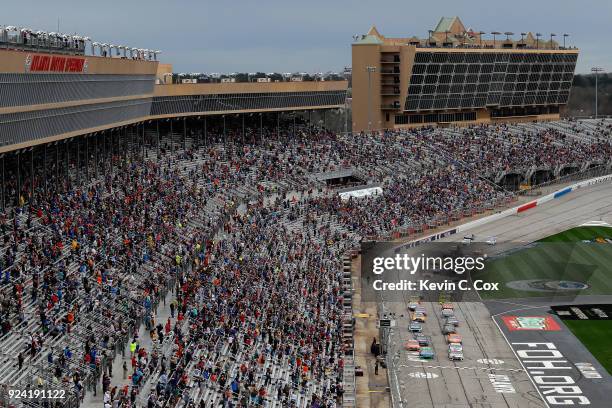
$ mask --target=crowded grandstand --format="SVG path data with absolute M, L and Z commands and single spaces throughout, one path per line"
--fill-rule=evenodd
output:
M 517 195 L 482 175 L 547 166 L 557 178 L 565 164 L 586 168 L 594 164 L 609 166 L 611 120 L 583 120 L 532 124 L 382 132 L 378 134 L 342 134 L 311 126 L 287 123 L 259 134 L 259 129 L 233 130 L 224 136 L 219 129 L 190 129 L 187 136 L 167 132 L 158 140 L 128 133 L 103 150 L 89 153 L 88 161 L 69 160 L 64 164 L 49 159 L 46 167 L 27 163 L 5 166 L 6 206 L 1 226 L 3 235 L 1 323 L 3 352 L 0 379 L 3 384 L 63 387 L 79 401 L 99 383 L 110 405 L 213 406 L 231 401 L 239 406 L 335 406 L 342 402 L 344 353 L 349 345 L 343 343 L 342 257 L 366 237 L 382 239 L 412 234 L 510 203 Z M 365 185 L 381 185 L 383 195 L 341 200 L 338 188 L 311 176 L 316 173 L 336 173 L 349 170 Z M 168 299 L 173 314 L 165 321 L 156 320 L 156 306 Z M 129 381 L 116 381 L 123 354 L 128 362 Z M 146 338 L 135 337 L 141 324 L 146 328 Z

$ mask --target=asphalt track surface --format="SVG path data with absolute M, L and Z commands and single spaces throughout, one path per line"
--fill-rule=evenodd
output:
M 504 407 L 553 407 L 562 405 L 543 399 L 543 390 L 534 383 L 533 364 L 519 361 L 515 351 L 526 347 L 511 343 L 553 343 L 567 363 L 557 364 L 570 367 L 559 370 L 546 370 L 545 375 L 569 376 L 580 389 L 581 395 L 588 398 L 591 407 L 602 408 L 611 406 L 612 379 L 598 362 L 561 322 L 554 316 L 562 330 L 556 331 L 510 331 L 502 321 L 502 316 L 547 316 L 550 304 L 589 303 L 612 303 L 611 297 L 588 296 L 565 299 L 515 299 L 461 302 L 454 304 L 459 322 L 458 332 L 463 338 L 465 361 L 457 362 L 448 361 L 446 340 L 441 332 L 440 305 L 436 302 L 425 302 L 429 320 L 423 325 L 423 333 L 431 337 L 436 357 L 431 360 L 423 361 L 403 348 L 404 341 L 413 337 L 408 331 L 409 317 L 407 306 L 410 296 L 418 293 L 411 292 L 406 294 L 404 302 L 385 301 L 385 294 L 381 294 L 385 312 L 395 314 L 397 326 L 391 330 L 388 352 L 392 361 L 389 374 L 395 407 L 491 408 Z M 476 227 L 466 233 L 445 238 L 442 242 L 460 242 L 465 234 L 473 233 L 476 241 L 484 241 L 491 236 L 496 236 L 498 243 L 495 250 L 500 250 L 536 240 L 591 221 L 602 221 L 612 224 L 612 184 L 602 184 L 582 189 L 528 211 Z M 575 363 L 590 363 L 602 378 L 587 378 L 576 368 Z M 501 376 L 494 377 L 495 387 L 489 375 Z M 577 406 L 578 400 L 570 400 Z

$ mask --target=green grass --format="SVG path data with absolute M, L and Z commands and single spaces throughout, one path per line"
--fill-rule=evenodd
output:
M 587 284 L 590 288 L 579 291 L 569 291 L 557 292 L 557 296 L 561 295 L 570 296 L 578 294 L 603 295 L 612 295 L 612 243 L 586 243 L 582 240 L 593 240 L 597 238 L 612 238 L 612 227 L 577 227 L 545 238 L 531 245 L 524 248 L 490 260 L 483 271 L 471 274 L 473 279 L 481 279 L 486 282 L 500 282 L 500 290 L 496 292 L 480 292 L 481 298 L 505 298 L 548 297 L 553 296 L 554 292 L 540 292 L 521 290 L 505 286 L 508 282 L 525 280 L 540 279 L 554 281 L 562 280 L 578 282 Z
M 612 239 L 612 228 L 599 226 L 582 226 L 580 227 L 576 227 L 539 240 L 538 242 L 579 242 L 583 240 L 591 240 L 598 237 Z
M 608 373 L 612 375 L 612 349 L 610 346 L 610 338 L 612 338 L 612 320 L 562 320 L 565 324 L 572 332 L 587 348 L 600 363 L 604 366 Z

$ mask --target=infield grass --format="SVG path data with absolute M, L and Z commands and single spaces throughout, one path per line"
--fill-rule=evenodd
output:
M 612 228 L 597 226 L 576 227 L 548 237 L 489 260 L 484 271 L 471 274 L 473 279 L 481 279 L 486 282 L 500 282 L 499 291 L 480 292 L 482 299 L 566 296 L 571 296 L 579 294 L 602 295 L 612 295 Z M 553 291 L 522 290 L 516 287 L 516 282 L 528 282 L 535 280 L 542 281 L 538 283 L 523 283 L 523 285 L 553 285 L 559 282 L 574 282 L 588 285 L 588 289 Z M 506 286 L 510 282 L 515 282 L 514 287 Z
M 610 346 L 610 338 L 612 338 L 612 320 L 563 320 L 563 322 L 572 332 L 587 348 L 600 363 L 604 366 L 608 373 L 612 375 L 612 349 Z

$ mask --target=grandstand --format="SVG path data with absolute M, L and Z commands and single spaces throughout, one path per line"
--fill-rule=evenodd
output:
M 540 41 L 538 33 L 521 33 L 521 39 L 513 40 L 509 31 L 504 39 L 496 39 L 497 31 L 491 39 L 484 39 L 484 32 L 466 28 L 458 17 L 442 18 L 427 38 L 391 38 L 383 36 L 374 26 L 363 36 L 356 36 L 352 48 L 352 78 L 354 102 L 353 131 L 419 127 L 425 125 L 473 124 L 549 120 L 560 119 L 560 113 L 567 104 L 578 54 L 577 49 L 559 45 L 551 36 L 550 41 Z
M 0 397 L 6 401 L 8 387 L 62 388 L 67 396 L 56 404 L 68 407 L 106 403 L 118 406 L 210 407 L 228 403 L 244 407 L 314 407 L 355 406 L 350 275 L 346 276 L 346 265 L 362 239 L 404 239 L 461 219 L 510 205 L 521 185 L 535 185 L 592 169 L 610 170 L 612 121 L 607 119 L 384 131 L 372 134 L 331 132 L 323 123 L 311 121 L 309 112 L 323 112 L 344 107 L 346 81 L 165 84 L 161 79 L 171 68 L 150 60 L 75 55 L 80 72 L 32 72 L 31 63 L 42 52 L 0 49 L 1 84 L 0 131 L 2 146 L 0 321 L 0 383 L 5 387 Z M 379 187 L 383 193 L 344 200 L 339 193 L 363 190 Z M 44 406 L 40 401 L 26 400 L 23 406 Z

